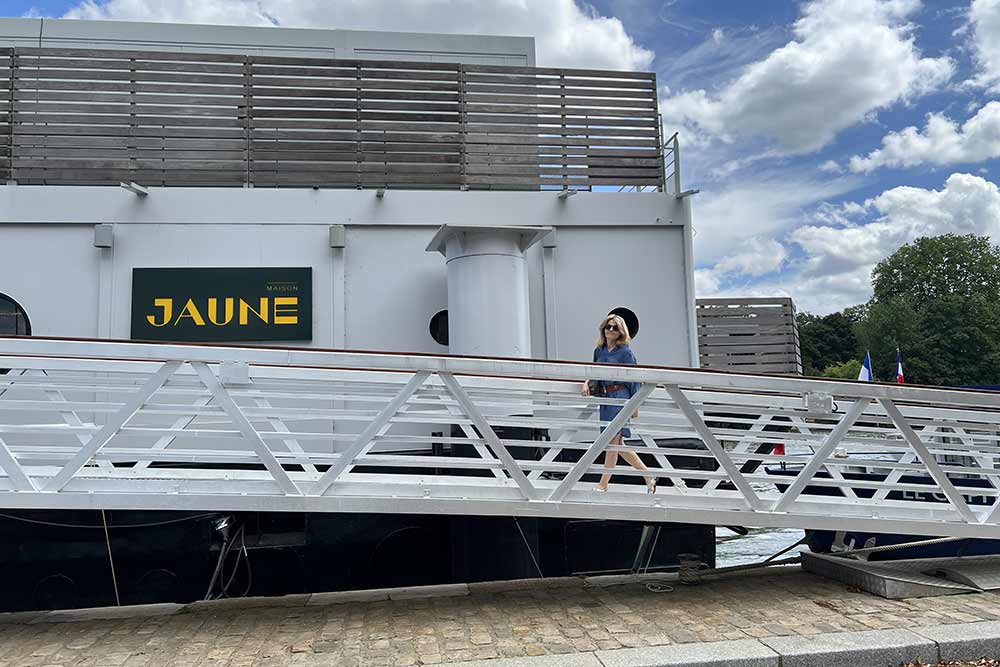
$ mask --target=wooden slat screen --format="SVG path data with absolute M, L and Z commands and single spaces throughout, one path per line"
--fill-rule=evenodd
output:
M 794 304 L 790 298 L 779 297 L 775 298 L 697 298 L 696 307 L 701 367 L 720 370 L 802 375 L 802 364 Z
M 504 189 L 591 188 L 595 186 L 663 186 L 663 160 L 654 73 L 493 66 L 134 51 L 16 48 L 0 52 L 0 178 L 23 184 L 109 184 L 127 180 L 150 186 L 363 187 Z

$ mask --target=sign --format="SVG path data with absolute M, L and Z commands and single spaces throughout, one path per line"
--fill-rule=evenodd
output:
M 240 341 L 312 340 L 311 268 L 267 268 L 134 268 L 132 277 L 131 339 L 140 340 L 202 342 Z

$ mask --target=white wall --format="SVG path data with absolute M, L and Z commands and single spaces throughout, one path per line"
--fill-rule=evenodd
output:
M 2 18 L 0 22 L 0 47 L 94 48 L 144 50 L 159 50 L 350 59 L 397 60 L 428 62 L 453 62 L 523 66 L 535 66 L 534 38 L 485 35 L 457 35 L 340 30 L 301 29 L 133 22 Z
M 563 201 L 550 192 L 387 191 L 381 200 L 371 191 L 220 188 L 155 188 L 142 199 L 118 187 L 0 186 L 0 290 L 23 304 L 36 334 L 91 337 L 105 331 L 114 338 L 129 338 L 132 267 L 309 266 L 313 271 L 313 346 L 337 348 L 336 327 L 344 328 L 346 348 L 445 352 L 428 334 L 429 318 L 448 305 L 445 258 L 424 250 L 441 224 L 526 225 L 553 226 L 557 235 L 552 274 L 543 272 L 542 242 L 529 249 L 528 265 L 533 357 L 545 357 L 550 346 L 560 358 L 589 360 L 599 317 L 615 306 L 632 307 L 642 322 L 634 350 L 642 363 L 676 365 L 692 364 L 690 353 L 694 313 L 687 303 L 692 272 L 684 247 L 690 219 L 689 208 L 666 194 L 582 193 Z M 343 257 L 346 279 L 338 288 L 335 266 L 338 254 L 329 247 L 329 228 L 339 223 L 347 230 Z M 94 224 L 114 224 L 114 250 L 94 248 Z M 343 290 L 345 310 L 342 318 L 334 309 L 337 288 Z M 554 318 L 555 344 L 546 340 L 546 317 Z M 557 303 L 545 304 L 546 281 L 551 281 Z M 622 268 L 613 276 L 602 271 L 608 265 Z M 105 328 L 98 328 L 99 312 L 107 318 Z
M 19 303 L 28 315 L 33 335 L 58 336 L 71 335 L 85 337 L 97 337 L 98 279 L 99 250 L 93 247 L 93 227 L 77 225 L 30 225 L 0 224 L 0 292 L 12 298 Z
M 630 346 L 641 364 L 677 366 L 689 365 L 687 320 L 684 316 L 687 296 L 684 275 L 683 228 L 627 227 L 606 228 L 574 227 L 560 230 L 555 255 L 558 301 L 556 308 L 560 357 L 590 362 L 598 332 L 598 324 L 613 308 L 624 307 L 631 309 L 639 319 L 639 333 Z

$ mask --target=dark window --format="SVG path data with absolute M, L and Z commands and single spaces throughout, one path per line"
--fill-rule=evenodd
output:
M 431 318 L 429 326 L 430 334 L 435 341 L 441 345 L 445 346 L 449 346 L 448 321 L 448 311 L 445 309 L 437 313 Z
M 30 323 L 24 309 L 16 302 L 12 298 L 0 293 L 0 335 L 31 335 L 31 330 Z
M 639 319 L 633 311 L 624 307 L 618 307 L 613 309 L 609 313 L 609 315 L 618 315 L 623 319 L 629 331 L 630 337 L 635 338 L 639 330 Z

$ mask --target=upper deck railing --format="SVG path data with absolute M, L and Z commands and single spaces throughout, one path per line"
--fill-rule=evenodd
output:
M 34 48 L 0 49 L 0 180 L 22 184 L 108 185 L 130 180 L 148 186 L 184 186 L 493 189 L 586 189 L 596 186 L 664 186 L 665 176 L 654 73 L 456 64 L 345 60 L 200 53 Z

